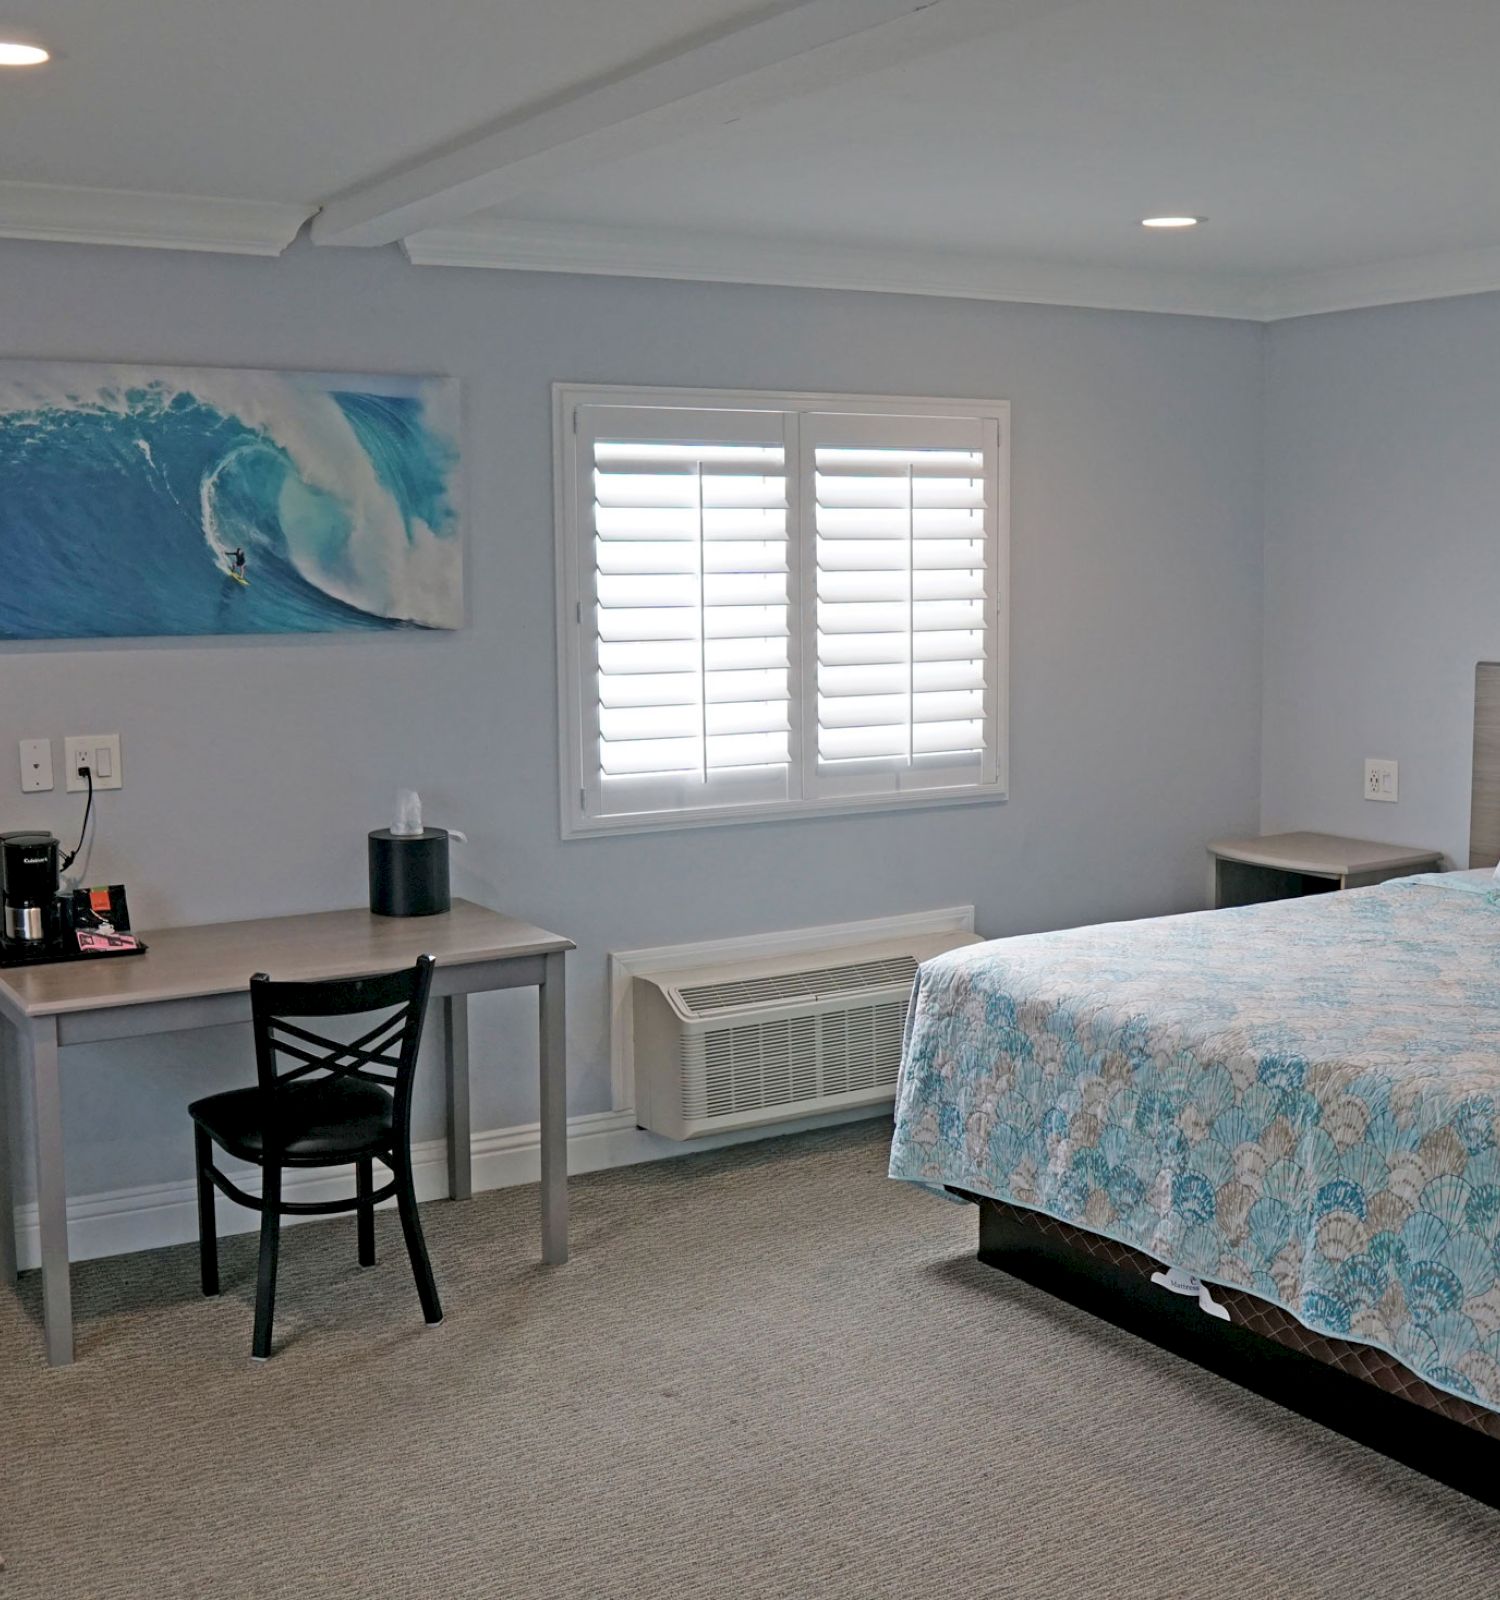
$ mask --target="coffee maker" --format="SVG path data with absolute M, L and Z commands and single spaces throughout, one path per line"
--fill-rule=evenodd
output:
M 7 942 L 25 947 L 40 947 L 50 938 L 53 901 L 60 884 L 60 845 L 53 835 L 41 832 L 15 832 L 0 835 L 0 906 L 3 910 L 0 933 Z

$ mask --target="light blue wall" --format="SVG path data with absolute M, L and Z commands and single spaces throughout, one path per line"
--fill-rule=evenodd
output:
M 364 832 L 384 822 L 397 785 L 419 786 L 431 817 L 470 833 L 457 858 L 456 890 L 576 937 L 570 1027 L 575 1111 L 608 1106 L 606 951 L 974 902 L 984 932 L 1003 933 L 1201 905 L 1206 839 L 1257 825 L 1261 693 L 1261 331 L 1252 325 L 1196 319 L 827 292 L 411 268 L 395 251 L 295 249 L 279 261 L 0 242 L 0 352 L 25 356 L 458 374 L 466 389 L 471 627 L 457 635 L 0 647 L 0 825 L 74 832 L 77 797 L 19 795 L 15 749 L 19 737 L 119 730 L 126 787 L 103 797 L 92 878 L 126 881 L 140 924 L 201 922 L 353 904 L 364 898 Z M 1013 799 L 1002 805 L 563 842 L 558 825 L 550 382 L 558 380 L 995 396 L 1013 403 Z M 80 1051 L 66 1073 L 71 1190 L 81 1194 L 189 1175 L 188 1097 L 250 1073 L 243 1032 Z M 475 1021 L 476 1129 L 535 1120 L 531 1005 L 515 995 L 481 1002 Z M 419 1137 L 441 1127 L 429 1084 Z
M 1443 849 L 1455 864 L 1466 865 L 1475 662 L 1500 658 L 1500 295 L 1485 295 L 1288 321 L 1268 329 L 1266 357 L 1266 590 L 1263 821 L 1266 830 L 1309 828 Z M 1362 799 L 1363 758 L 1388 757 L 1400 761 L 1400 799 L 1394 806 Z

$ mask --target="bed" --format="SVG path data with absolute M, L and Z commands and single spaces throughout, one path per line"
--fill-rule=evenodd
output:
M 1269 1340 L 1293 1356 L 1267 1392 L 1317 1361 L 1405 1408 L 1380 1422 L 1424 1420 L 1435 1460 L 1482 1439 L 1500 1468 L 1500 884 L 1488 870 L 1423 877 L 1308 899 L 994 941 L 941 956 L 919 969 L 908 1019 L 890 1174 L 980 1203 L 982 1256 L 1034 1276 L 1133 1327 L 1164 1319 L 1174 1349 L 1219 1341 L 1213 1364 L 1232 1371 L 1223 1338 Z M 1314 1394 L 1278 1396 L 1316 1413 L 1318 1386 L 1302 1371 Z M 1372 1397 L 1334 1385 L 1343 1410 Z M 1151 1279 L 1174 1268 L 1170 1286 Z
M 1478 830 L 1500 830 L 1500 764 L 1483 759 L 1476 736 L 1474 869 L 1264 905 L 1025 936 L 964 948 L 923 964 L 913 988 L 898 1095 L 890 1174 L 978 1204 L 980 1256 L 1497 1505 L 1500 1501 L 1500 886 L 1489 868 L 1500 849 Z M 1500 718 L 1500 668 L 1481 667 L 1476 732 Z

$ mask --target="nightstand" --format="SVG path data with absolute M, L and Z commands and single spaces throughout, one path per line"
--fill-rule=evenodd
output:
M 1214 907 L 1222 908 L 1376 884 L 1391 878 L 1441 869 L 1442 853 L 1312 832 L 1292 832 L 1274 835 L 1216 841 L 1208 846 L 1214 869 Z

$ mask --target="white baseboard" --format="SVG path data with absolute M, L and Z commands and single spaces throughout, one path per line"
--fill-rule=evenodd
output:
M 190 1179 L 71 1198 L 68 1205 L 70 1257 L 78 1261 L 189 1242 L 197 1238 L 196 1185 Z M 672 1140 L 637 1128 L 632 1110 L 588 1114 L 569 1118 L 569 1171 L 578 1174 L 702 1151 L 890 1113 L 883 1106 L 803 1118 L 780 1124 L 686 1141 Z M 473 1187 L 477 1191 L 539 1182 L 539 1125 L 528 1124 L 476 1134 L 472 1141 Z M 438 1199 L 447 1193 L 446 1141 L 436 1140 L 414 1146 L 414 1177 L 419 1200 Z M 353 1195 L 353 1168 L 349 1166 L 286 1182 L 285 1198 L 307 1203 Z M 23 1270 L 40 1265 L 37 1207 L 30 1203 L 16 1209 L 18 1261 Z M 221 1234 L 252 1231 L 258 1224 L 255 1214 L 220 1197 L 218 1213 Z M 230 1169 L 231 1179 L 253 1194 L 259 1189 L 256 1169 Z M 320 1219 L 287 1218 L 288 1223 Z

